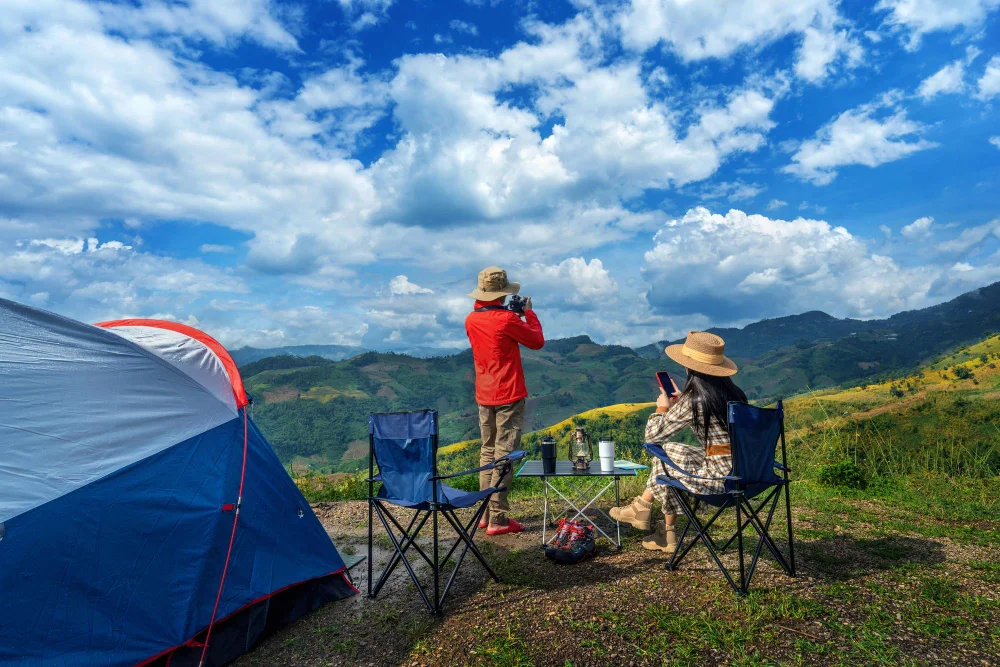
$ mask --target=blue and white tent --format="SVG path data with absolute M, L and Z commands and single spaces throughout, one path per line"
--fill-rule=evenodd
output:
M 248 402 L 236 365 L 222 346 L 202 332 L 172 322 L 129 320 L 91 326 L 0 298 L 0 665 L 84 666 L 222 664 L 245 652 L 265 635 L 326 602 L 355 594 L 342 560 L 327 533 L 246 411 Z

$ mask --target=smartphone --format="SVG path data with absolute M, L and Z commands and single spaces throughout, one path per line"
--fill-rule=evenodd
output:
M 656 378 L 659 385 L 666 393 L 668 396 L 672 396 L 676 393 L 674 385 L 668 373 L 661 371 L 656 373 Z

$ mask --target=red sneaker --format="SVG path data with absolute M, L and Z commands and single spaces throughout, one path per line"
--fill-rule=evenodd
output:
M 478 525 L 478 529 L 488 529 L 489 513 L 488 509 L 483 515 Z
M 487 528 L 486 535 L 498 535 L 522 532 L 524 529 L 522 525 L 512 519 L 508 519 L 507 525 L 495 527 L 491 526 Z

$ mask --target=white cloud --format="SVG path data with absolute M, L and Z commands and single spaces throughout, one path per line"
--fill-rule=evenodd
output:
M 918 94 L 926 100 L 930 99 L 940 94 L 957 93 L 964 91 L 965 63 L 960 60 L 945 66 L 935 73 L 922 81 L 918 89 Z
M 926 216 L 918 219 L 902 228 L 901 233 L 905 238 L 912 241 L 917 240 L 927 240 L 931 235 L 931 228 L 934 221 L 933 217 Z
M 419 286 L 409 281 L 406 275 L 398 275 L 390 281 L 390 290 L 392 294 L 397 295 L 428 294 L 432 294 L 433 290 Z
M 902 158 L 915 152 L 935 147 L 937 144 L 918 137 L 927 127 L 909 119 L 905 110 L 898 106 L 896 93 L 889 93 L 878 101 L 843 112 L 817 132 L 816 137 L 802 142 L 792 157 L 792 162 L 782 170 L 818 185 L 825 185 L 835 180 L 839 167 L 856 164 L 873 167 Z
M 351 27 L 356 31 L 360 31 L 377 24 L 388 16 L 388 10 L 395 0 L 337 0 L 346 17 L 351 21 Z
M 280 50 L 299 50 L 297 40 L 289 31 L 270 0 L 192 0 L 183 4 L 157 0 L 144 0 L 136 5 L 105 2 L 96 3 L 96 7 L 101 14 L 103 23 L 109 28 L 135 36 L 182 36 L 228 46 L 243 38 Z
M 988 62 L 984 72 L 977 84 L 978 89 L 977 96 L 979 99 L 988 100 L 1000 93 L 1000 56 L 995 55 Z
M 246 284 L 230 272 L 218 269 L 197 260 L 179 260 L 137 251 L 130 245 L 115 240 L 102 243 L 95 238 L 46 238 L 15 243 L 11 249 L 0 256 L 0 275 L 6 283 L 21 287 L 6 290 L 13 298 L 22 299 L 44 292 L 46 304 L 72 315 L 92 320 L 185 307 L 203 296 L 214 293 L 231 294 L 248 292 Z
M 999 149 L 1000 149 L 1000 136 L 991 136 L 988 141 L 991 144 Z
M 787 206 L 787 202 L 779 199 L 771 199 L 768 203 L 766 207 L 768 211 L 776 210 Z
M 845 68 L 856 67 L 860 62 L 864 50 L 843 26 L 847 22 L 837 13 L 836 2 L 829 0 L 776 0 L 768 3 L 766 10 L 755 0 L 702 0 L 698 2 L 683 0 L 631 0 L 617 18 L 624 44 L 639 50 L 648 49 L 662 42 L 687 61 L 728 57 L 739 49 L 763 46 L 789 35 L 802 35 L 795 68 L 796 74 L 805 80 L 818 82 L 827 76 L 838 59 L 842 59 Z
M 974 271 L 956 271 L 949 265 L 932 264 L 913 266 L 900 265 L 892 257 L 872 252 L 867 241 L 824 221 L 807 219 L 779 220 L 732 210 L 722 216 L 701 207 L 689 210 L 683 217 L 668 221 L 654 239 L 654 247 L 645 253 L 644 276 L 651 286 L 648 299 L 655 312 L 675 316 L 704 315 L 714 322 L 733 321 L 819 309 L 838 316 L 874 317 L 923 306 L 933 301 L 935 290 L 951 296 L 1000 277 L 1000 267 L 989 260 Z M 985 238 L 985 234 L 995 233 L 995 222 L 970 236 Z M 970 238 L 955 242 L 968 252 Z
M 582 257 L 570 257 L 555 265 L 532 264 L 518 272 L 524 295 L 545 295 L 539 299 L 539 304 L 552 305 L 590 310 L 606 308 L 609 300 L 615 297 L 619 290 L 618 284 L 605 267 L 600 259 L 594 258 L 588 262 Z
M 202 244 L 200 247 L 200 252 L 204 254 L 214 253 L 225 254 L 232 254 L 235 250 L 232 246 L 228 245 L 212 244 Z
M 461 20 L 455 19 L 449 22 L 449 26 L 452 30 L 468 34 L 474 36 L 478 36 L 479 33 L 477 25 Z
M 708 200 L 724 198 L 731 201 L 744 201 L 753 199 L 765 190 L 767 186 L 757 183 L 746 183 L 741 180 L 733 182 L 720 181 L 711 183 L 701 188 L 700 195 L 702 199 Z
M 839 56 L 843 55 L 845 69 L 853 69 L 861 63 L 865 51 L 858 42 L 845 30 L 818 29 L 810 27 L 805 29 L 803 39 L 794 68 L 795 73 L 804 80 L 815 83 L 823 81 L 832 71 Z
M 972 29 L 980 27 L 988 13 L 1000 6 L 1000 0 L 879 0 L 875 11 L 889 11 L 886 22 L 891 25 L 901 27 L 908 31 L 907 48 L 911 50 L 918 48 L 924 35 L 939 30 L 951 30 L 961 27 Z

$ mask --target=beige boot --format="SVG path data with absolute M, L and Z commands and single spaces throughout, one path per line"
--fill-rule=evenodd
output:
M 640 496 L 635 498 L 631 504 L 627 506 L 611 508 L 610 513 L 611 518 L 622 523 L 627 523 L 638 529 L 644 530 L 648 530 L 650 526 L 650 517 L 651 503 L 644 500 Z
M 663 524 L 658 524 L 656 531 L 643 539 L 642 544 L 643 548 L 650 550 L 659 550 L 669 554 L 676 550 L 677 542 L 676 530 L 674 526 L 667 527 Z

